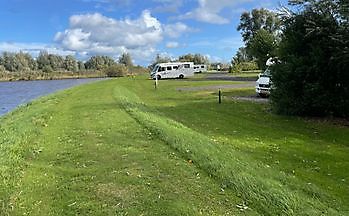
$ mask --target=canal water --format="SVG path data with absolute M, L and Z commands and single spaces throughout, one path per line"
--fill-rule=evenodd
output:
M 75 86 L 87 83 L 103 80 L 102 78 L 94 78 L 92 79 L 76 79 L 54 80 L 30 81 L 1 82 L 0 83 L 0 116 L 4 115 L 14 109 L 18 106 L 29 102 L 36 98 L 56 92 L 56 91 L 66 89 Z

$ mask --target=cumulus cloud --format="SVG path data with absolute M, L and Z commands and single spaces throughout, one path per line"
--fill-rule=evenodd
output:
M 185 24 L 181 22 L 177 22 L 177 23 L 165 25 L 164 27 L 164 31 L 165 35 L 171 38 L 177 38 L 179 37 L 183 34 L 189 32 L 193 32 L 197 30 L 191 28 Z
M 170 41 L 172 42 L 167 42 L 166 47 L 170 49 L 177 48 L 179 47 L 179 43 L 174 41 Z
M 52 45 L 41 43 L 18 43 L 4 42 L 0 42 L 0 50 L 3 52 L 21 52 L 28 53 L 35 57 L 39 55 L 40 51 L 44 50 L 51 54 L 64 55 L 62 56 L 71 55 L 76 55 L 77 53 L 73 51 L 60 49 Z
M 223 10 L 230 9 L 232 10 L 237 4 L 250 1 L 252 0 L 198 0 L 198 2 L 199 6 L 195 9 L 179 17 L 181 19 L 194 19 L 203 22 L 214 24 L 226 24 L 230 22 L 230 20 L 223 16 L 219 14 L 221 14 Z
M 55 42 L 59 43 L 64 49 L 88 53 L 89 55 L 100 54 L 113 55 L 117 56 L 123 52 L 129 52 L 135 58 L 146 58 L 151 56 L 156 51 L 155 46 L 163 40 L 163 32 L 161 22 L 151 15 L 149 11 L 145 10 L 138 19 L 130 20 L 132 19 L 118 20 L 104 16 L 98 13 L 90 14 L 74 15 L 70 17 L 69 28 L 62 32 L 58 32 L 55 36 Z

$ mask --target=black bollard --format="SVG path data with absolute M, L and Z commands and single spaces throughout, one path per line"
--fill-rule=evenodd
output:
M 220 105 L 222 101 L 221 98 L 222 94 L 221 93 L 221 89 L 219 89 L 219 103 Z

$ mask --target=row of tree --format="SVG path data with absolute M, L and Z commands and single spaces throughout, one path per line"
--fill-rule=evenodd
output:
M 345 0 L 289 0 L 289 4 L 293 10 L 283 7 L 277 13 L 263 9 L 255 9 L 250 12 L 246 12 L 241 15 L 240 23 L 237 29 L 241 31 L 245 46 L 239 49 L 232 61 L 234 66 L 246 62 L 257 62 L 259 69 L 265 69 L 267 59 L 274 56 L 276 64 L 271 69 L 272 74 L 273 88 L 271 96 L 274 109 L 279 113 L 301 115 L 328 115 L 349 117 L 349 74 L 348 70 L 349 62 L 349 2 Z
M 112 58 L 108 56 L 95 56 L 91 57 L 88 61 L 84 62 L 78 60 L 73 56 L 69 55 L 65 56 L 66 57 L 54 54 L 50 54 L 43 50 L 35 60 L 30 54 L 22 52 L 17 53 L 13 53 L 5 52 L 0 56 L 0 72 L 8 71 L 9 72 L 20 72 L 37 71 L 41 71 L 47 73 L 55 71 L 60 71 L 73 72 L 89 70 L 102 70 L 106 68 L 117 64 L 121 64 L 128 68 L 133 66 L 131 55 L 127 53 L 123 53 L 119 58 L 117 62 Z
M 187 54 L 180 56 L 176 59 L 171 59 L 170 57 L 166 56 L 162 56 L 159 54 L 157 54 L 155 58 L 149 67 L 150 69 L 154 68 L 156 64 L 160 63 L 173 62 L 178 62 L 176 61 L 183 62 L 195 62 L 193 63 L 197 65 L 200 64 L 210 65 L 208 64 L 210 63 L 207 57 L 201 54 Z

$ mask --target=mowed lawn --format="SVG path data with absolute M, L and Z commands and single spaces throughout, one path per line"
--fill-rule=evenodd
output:
M 208 85 L 235 84 L 225 81 L 161 80 L 155 91 L 153 81 L 141 76 L 134 78 L 124 78 L 103 81 L 73 88 L 41 99 L 22 107 L 0 119 L 0 215 L 232 215 L 349 215 L 349 128 L 331 122 L 273 115 L 270 111 L 269 105 L 244 101 L 233 101 L 230 96 L 254 94 L 252 89 L 237 89 L 225 90 L 222 104 L 218 104 L 216 91 L 176 91 L 177 88 Z

